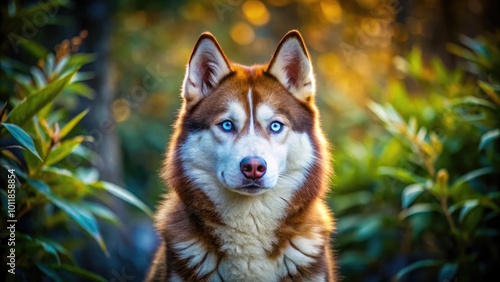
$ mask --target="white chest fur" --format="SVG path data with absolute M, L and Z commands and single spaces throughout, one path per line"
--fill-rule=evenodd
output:
M 219 261 L 215 254 L 209 253 L 196 241 L 181 242 L 174 245 L 181 258 L 189 260 L 189 267 L 196 267 L 197 274 L 201 276 L 209 274 L 209 281 L 278 281 L 282 277 L 298 273 L 298 267 L 306 267 L 314 261 L 314 256 L 321 252 L 324 240 L 320 234 L 320 230 L 312 230 L 307 237 L 296 236 L 290 239 L 281 254 L 276 259 L 270 259 L 267 255 L 275 242 L 275 232 L 283 213 L 283 204 L 260 201 L 239 201 L 232 199 L 228 203 L 233 203 L 231 207 L 226 206 L 221 214 L 226 224 L 225 226 L 215 228 L 215 233 L 222 241 L 222 252 L 226 254 L 225 258 Z M 314 281 L 322 281 L 322 279 L 314 278 Z M 270 193 L 269 197 L 274 196 Z M 281 201 L 285 201 L 277 197 Z

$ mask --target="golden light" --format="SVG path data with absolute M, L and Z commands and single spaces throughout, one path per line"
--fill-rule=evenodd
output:
M 288 4 L 289 4 L 290 1 L 288 0 L 269 0 L 266 2 L 268 2 L 272 5 L 280 7 L 284 6 Z
M 147 23 L 147 16 L 146 12 L 142 11 L 139 11 L 127 16 L 124 21 L 124 27 L 131 31 L 136 31 L 144 27 Z
M 114 100 L 112 104 L 112 110 L 115 121 L 120 122 L 126 121 L 129 118 L 130 114 L 130 106 L 127 100 L 123 99 L 124 98 L 120 98 L 115 100 Z
M 249 0 L 244 3 L 242 7 L 243 12 L 247 20 L 254 25 L 259 26 L 265 25 L 269 21 L 270 17 L 270 15 L 266 7 L 262 2 L 253 0 Z
M 339 65 L 340 64 L 339 59 L 337 55 L 333 53 L 327 53 L 320 55 L 317 61 L 317 65 L 319 70 L 323 73 L 330 76 L 334 76 L 337 73 Z
M 378 0 L 358 0 L 357 2 L 364 8 L 368 9 L 373 8 L 381 1 Z
M 339 3 L 336 1 L 330 0 L 326 0 L 328 1 L 322 1 L 320 4 L 323 14 L 325 19 L 331 23 L 337 24 L 341 23 L 342 19 L 342 9 Z
M 239 22 L 232 27 L 230 33 L 231 38 L 237 43 L 241 45 L 247 45 L 253 42 L 255 38 L 255 34 L 253 30 L 249 25 L 245 23 Z
M 379 23 L 376 19 L 372 18 L 363 18 L 361 24 L 361 29 L 369 36 L 375 37 L 379 36 L 379 35 L 381 31 L 381 27 Z

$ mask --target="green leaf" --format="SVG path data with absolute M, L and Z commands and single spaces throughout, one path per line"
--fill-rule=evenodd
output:
M 40 173 L 38 178 L 43 180 L 51 189 L 53 193 L 68 200 L 79 199 L 84 197 L 91 193 L 91 190 L 78 178 L 72 172 L 68 170 L 54 167 L 47 167 Z M 72 189 L 68 189 L 69 186 Z
M 74 66 L 78 67 L 89 63 L 95 61 L 96 55 L 91 53 L 78 53 L 71 55 L 68 59 L 67 66 Z
M 83 205 L 86 209 L 93 213 L 96 216 L 104 220 L 117 225 L 121 225 L 121 221 L 119 219 L 115 214 L 115 213 L 106 207 L 102 205 L 95 203 L 88 202 L 84 202 Z
M 473 199 L 475 200 L 467 200 L 463 206 L 463 207 L 460 213 L 459 218 L 460 222 L 463 222 L 465 218 L 475 207 L 479 206 L 479 200 L 477 199 Z
M 44 46 L 33 40 L 28 39 L 24 37 L 19 42 L 19 46 L 20 46 L 31 54 L 36 58 L 45 58 L 49 52 Z
M 12 110 L 6 120 L 6 122 L 16 124 L 22 126 L 48 104 L 56 98 L 69 83 L 74 75 L 77 71 L 77 69 L 62 78 L 54 81 L 43 88 L 39 90 L 35 93 L 29 96 L 24 100 L 17 106 Z
M 32 139 L 23 129 L 18 126 L 14 124 L 5 123 L 1 123 L 13 137 L 15 139 L 20 143 L 20 145 L 28 150 L 35 156 L 39 159 L 42 160 L 37 151 L 35 147 L 34 143 Z
M 488 95 L 490 99 L 498 105 L 500 106 L 500 97 L 495 91 L 495 86 L 480 80 L 478 80 L 478 84 L 483 91 Z
M 59 134 L 59 138 L 60 140 L 64 139 L 65 136 L 80 122 L 82 118 L 86 116 L 86 115 L 89 111 L 89 109 L 86 109 L 76 116 L 69 121 L 61 130 Z
M 481 42 L 464 35 L 459 36 L 461 42 L 472 50 L 476 52 L 476 54 L 480 55 L 480 57 L 485 57 L 489 60 L 491 59 L 490 55 L 487 50 L 487 49 L 483 43 Z
M 43 237 L 38 237 L 37 239 L 44 242 L 44 243 L 49 245 L 53 247 L 58 253 L 62 254 L 68 258 L 72 263 L 76 263 L 72 253 L 67 249 L 60 244 L 53 240 L 49 238 Z
M 422 62 L 422 54 L 420 49 L 418 48 L 413 48 L 410 53 L 409 56 L 408 60 L 409 64 L 409 68 L 410 74 L 414 75 L 415 77 L 419 77 L 421 76 L 423 67 Z
M 63 270 L 76 275 L 85 279 L 82 281 L 92 281 L 103 282 L 107 282 L 107 280 L 101 276 L 97 274 L 73 265 L 61 264 L 63 265 L 52 265 L 48 266 L 56 270 Z
M 115 196 L 133 205 L 141 210 L 151 217 L 153 213 L 149 207 L 140 200 L 134 195 L 128 191 L 114 184 L 105 181 L 102 181 L 91 184 L 91 186 L 99 189 L 103 189 Z
M 468 60 L 475 62 L 477 61 L 477 59 L 474 53 L 467 49 L 457 45 L 449 43 L 450 44 L 446 44 L 446 49 L 451 53 Z
M 27 235 L 23 237 L 30 243 L 36 246 L 41 247 L 48 253 L 51 254 L 56 260 L 58 265 L 59 264 L 61 263 L 60 258 L 57 252 L 57 251 L 52 245 L 45 242 L 44 241 L 37 238 L 33 238 Z
M 61 282 L 63 281 L 59 275 L 51 268 L 47 265 L 40 263 L 36 263 L 37 268 L 43 273 L 56 282 Z
M 403 190 L 402 195 L 402 207 L 404 208 L 408 208 L 415 200 L 417 198 L 426 190 L 425 185 L 421 183 L 417 183 L 408 186 Z
M 453 281 L 453 280 L 455 277 L 457 272 L 458 266 L 456 263 L 445 263 L 441 268 L 439 273 L 439 277 L 438 281 L 444 281 L 442 282 L 449 281 Z
M 78 136 L 63 142 L 51 150 L 45 162 L 45 166 L 49 166 L 58 162 L 63 159 L 67 156 L 85 140 L 86 139 L 82 136 Z
M 471 105 L 483 107 L 488 108 L 495 111 L 497 110 L 497 106 L 489 101 L 485 99 L 478 98 L 473 96 L 467 96 L 465 97 L 457 98 L 452 100 L 451 102 L 453 106 Z
M 444 264 L 444 262 L 440 260 L 436 260 L 431 259 L 427 260 L 422 260 L 405 267 L 399 271 L 396 275 L 394 279 L 396 281 L 398 281 L 405 276 L 413 271 L 414 271 L 421 268 L 432 267 L 440 266 Z
M 482 135 L 481 138 L 479 146 L 478 145 L 479 149 L 480 150 L 484 149 L 487 144 L 496 139 L 500 137 L 500 129 L 495 129 L 491 130 Z
M 96 219 L 94 217 L 89 211 L 78 205 L 72 202 L 70 202 L 52 193 L 50 189 L 43 181 L 26 178 L 26 182 L 31 186 L 41 193 L 52 203 L 63 211 L 79 224 L 98 244 L 105 254 L 109 255 L 99 230 Z
M 40 69 L 37 67 L 31 67 L 30 71 L 34 81 L 37 89 L 45 87 L 47 85 L 47 81 L 44 74 L 41 69 Z
M 415 204 L 407 209 L 403 210 L 398 217 L 402 220 L 408 218 L 408 217 L 423 213 L 437 212 L 441 211 L 440 210 L 439 206 L 432 204 L 424 203 L 420 203 L 422 204 Z
M 385 176 L 389 176 L 399 180 L 406 183 L 420 183 L 425 181 L 425 179 L 421 177 L 416 175 L 410 171 L 406 170 L 402 168 L 384 167 L 379 167 L 378 171 L 378 175 Z
M 90 98 L 88 99 L 93 99 L 94 97 L 94 90 L 86 84 L 81 82 L 75 82 L 71 84 L 64 90 L 73 92 L 83 97 Z
M 485 167 L 483 168 L 477 169 L 467 173 L 463 175 L 456 179 L 451 188 L 452 193 L 465 183 L 474 179 L 481 176 L 495 172 L 495 168 L 493 167 Z

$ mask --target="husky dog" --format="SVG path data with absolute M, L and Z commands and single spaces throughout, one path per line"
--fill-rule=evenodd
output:
M 245 66 L 229 62 L 214 36 L 204 32 L 198 40 L 189 59 L 182 90 L 183 104 L 177 119 L 164 164 L 163 176 L 170 190 L 156 214 L 156 226 L 162 240 L 153 260 L 147 281 L 336 281 L 335 266 L 330 247 L 330 233 L 334 230 L 332 217 L 323 200 L 328 189 L 331 167 L 328 145 L 320 128 L 318 110 L 315 101 L 315 80 L 309 55 L 300 33 L 294 29 L 283 37 L 269 63 L 265 65 Z

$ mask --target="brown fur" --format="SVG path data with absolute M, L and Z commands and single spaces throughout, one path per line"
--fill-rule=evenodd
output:
M 319 254 L 314 257 L 314 262 L 306 267 L 299 267 L 297 274 L 281 277 L 281 281 L 302 281 L 314 274 L 321 273 L 326 274 L 326 281 L 335 281 L 335 265 L 329 244 L 329 237 L 333 229 L 333 220 L 323 200 L 327 191 L 331 169 L 328 145 L 323 139 L 319 124 L 319 114 L 313 97 L 305 101 L 294 98 L 275 77 L 268 72 L 269 65 L 275 61 L 274 56 L 269 64 L 249 67 L 228 63 L 232 72 L 223 78 L 210 94 L 210 99 L 202 99 L 194 102 L 186 99 L 178 117 L 164 164 L 163 177 L 171 190 L 159 208 L 156 217 L 156 226 L 161 238 L 162 242 L 155 256 L 146 281 L 168 281 L 172 276 L 173 271 L 185 281 L 207 281 L 209 275 L 220 275 L 217 268 L 207 275 L 199 278 L 193 268 L 189 268 L 186 261 L 181 259 L 172 247 L 172 239 L 183 242 L 195 239 L 209 252 L 216 254 L 219 263 L 227 256 L 221 249 L 222 242 L 213 229 L 225 225 L 215 206 L 196 184 L 191 181 L 182 167 L 180 156 L 180 146 L 184 143 L 191 132 L 208 129 L 223 110 L 227 101 L 237 99 L 248 108 L 244 109 L 249 113 L 247 98 L 248 88 L 252 88 L 254 107 L 262 103 L 270 103 L 282 114 L 295 132 L 305 132 L 310 138 L 317 158 L 308 171 L 302 187 L 296 191 L 288 204 L 286 215 L 274 232 L 275 236 L 273 247 L 267 251 L 269 259 L 279 259 L 285 247 L 292 247 L 302 252 L 290 239 L 296 236 L 308 236 L 314 228 L 319 228 L 326 243 Z M 257 126 L 256 131 L 263 136 L 267 134 L 266 130 Z M 240 134 L 246 134 L 247 123 Z M 300 37 L 303 50 L 308 55 Z M 212 36 L 205 34 L 201 37 Z

